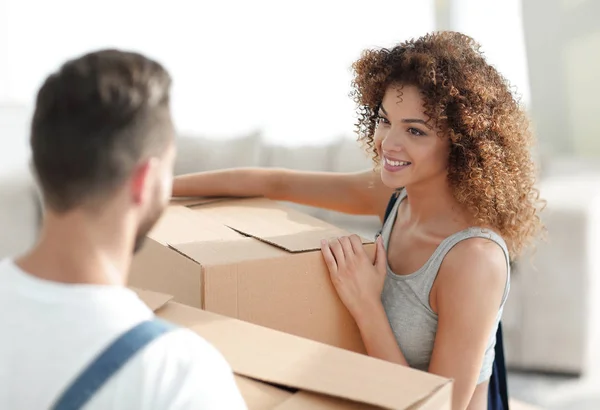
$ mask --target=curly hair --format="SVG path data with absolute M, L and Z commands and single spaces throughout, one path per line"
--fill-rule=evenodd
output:
M 495 68 L 487 63 L 479 49 L 480 45 L 468 36 L 454 32 L 438 32 L 404 42 L 390 49 L 366 50 L 352 66 L 355 75 L 352 84 L 353 89 L 351 95 L 358 106 L 358 122 L 356 126 L 359 141 L 364 143 L 378 166 L 378 157 L 374 147 L 374 137 L 379 107 L 389 85 L 412 85 L 419 88 L 424 98 L 424 113 L 440 131 L 440 136 L 449 137 L 451 144 L 448 171 L 448 181 L 455 197 L 473 216 L 478 224 L 496 229 L 506 241 L 512 258 L 520 254 L 542 227 L 539 215 L 542 203 L 539 198 L 539 191 L 535 188 L 536 170 L 529 150 L 534 141 L 525 112 L 511 92 L 511 87 Z

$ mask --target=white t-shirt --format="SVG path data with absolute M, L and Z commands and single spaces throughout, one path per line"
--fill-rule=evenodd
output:
M 0 409 L 23 410 L 48 409 L 74 378 L 107 346 L 128 329 L 143 321 L 153 317 L 151 310 L 128 288 L 93 285 L 68 285 L 39 279 L 22 271 L 10 260 L 2 260 L 0 264 Z M 210 409 L 247 409 L 235 382 L 231 368 L 220 353 L 201 337 L 186 329 L 176 329 L 152 341 L 100 388 L 84 409 L 121 410 Z

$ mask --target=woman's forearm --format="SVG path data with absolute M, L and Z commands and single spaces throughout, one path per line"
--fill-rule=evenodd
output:
M 218 196 L 238 197 L 267 196 L 271 195 L 271 187 L 275 185 L 273 181 L 276 177 L 276 171 L 271 169 L 263 168 L 236 168 L 232 169 L 228 169 L 195 173 L 177 176 L 174 180 L 172 192 L 172 195 L 176 197 L 193 196 L 205 196 L 209 197 Z
M 371 307 L 363 311 L 359 316 L 355 318 L 358 326 L 366 349 L 369 356 L 396 363 L 402 365 L 409 366 L 399 346 L 393 333 L 382 304 L 376 304 Z
M 352 173 L 318 172 L 295 170 L 280 168 L 236 168 L 182 175 L 175 178 L 172 191 L 174 197 L 199 196 L 249 197 L 258 196 L 266 197 L 274 200 L 285 201 L 351 214 L 378 215 L 384 208 L 392 192 L 381 184 L 379 176 L 371 170 Z

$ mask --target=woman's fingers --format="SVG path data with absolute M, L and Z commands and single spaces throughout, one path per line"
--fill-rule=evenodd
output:
M 331 275 L 337 274 L 338 269 L 338 265 L 327 240 L 321 240 L 321 248 L 324 259 L 329 271 Z

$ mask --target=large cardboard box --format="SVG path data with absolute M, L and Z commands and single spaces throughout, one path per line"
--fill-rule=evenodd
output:
M 161 219 L 148 236 L 144 248 L 134 257 L 129 285 L 173 295 L 175 301 L 188 305 L 354 351 L 364 352 L 364 346 L 355 322 L 338 297 L 332 283 L 320 250 L 320 239 L 343 236 L 349 233 L 323 221 L 264 198 L 222 200 L 208 203 L 197 200 L 175 202 L 170 205 Z M 374 258 L 374 245 L 363 238 L 369 257 Z
M 239 388 L 250 410 L 356 409 L 451 410 L 452 381 L 444 378 L 281 332 L 173 302 L 170 296 L 134 288 L 140 297 L 161 318 L 194 331 L 218 349 L 224 356 L 234 371 Z

